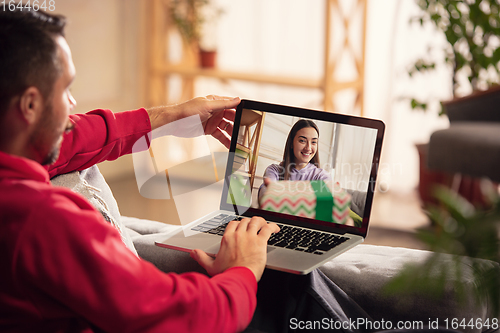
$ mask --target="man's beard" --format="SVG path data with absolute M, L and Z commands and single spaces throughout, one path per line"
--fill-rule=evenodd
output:
M 52 104 L 48 103 L 45 108 L 42 114 L 42 118 L 39 123 L 38 127 L 33 136 L 32 139 L 33 146 L 41 153 L 47 149 L 44 145 L 46 141 L 47 136 L 52 134 L 55 130 L 53 124 L 53 119 L 54 117 Z M 52 145 L 42 160 L 42 165 L 48 165 L 52 164 L 56 162 L 59 156 L 62 140 L 62 136 L 60 136 L 56 143 Z
M 62 141 L 62 136 L 59 141 L 57 143 L 47 155 L 41 164 L 44 165 L 50 165 L 56 162 L 60 154 L 60 150 Z

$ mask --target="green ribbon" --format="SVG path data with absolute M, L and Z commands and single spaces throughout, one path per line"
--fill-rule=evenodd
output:
M 316 217 L 315 219 L 329 222 L 333 222 L 332 213 L 334 204 L 333 197 L 332 193 L 323 180 L 312 180 L 310 182 L 316 196 Z

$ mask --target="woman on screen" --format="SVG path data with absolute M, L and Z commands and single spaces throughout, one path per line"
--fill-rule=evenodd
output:
M 267 167 L 264 173 L 264 183 L 260 186 L 258 194 L 259 202 L 267 187 L 272 181 L 291 180 L 291 181 L 304 180 L 319 180 L 330 181 L 331 177 L 329 173 L 319 167 L 320 164 L 318 152 L 319 130 L 317 126 L 313 121 L 305 119 L 300 119 L 293 125 L 286 140 L 282 163 L 276 164 L 272 164 Z M 364 208 L 364 203 L 366 196 L 358 195 L 363 193 L 356 191 L 348 190 L 352 197 L 350 216 L 353 225 L 360 227 L 362 222 L 360 215 L 362 216 Z M 357 205 L 361 205 L 362 209 L 356 209 Z M 360 200 L 356 199 L 360 196 Z
M 313 121 L 305 119 L 300 119 L 293 125 L 286 140 L 282 163 L 276 164 L 272 164 L 267 167 L 264 173 L 264 183 L 259 190 L 259 198 L 262 194 L 266 186 L 270 181 L 287 180 L 331 180 L 329 173 L 319 167 L 320 162 L 318 152 L 319 130 L 317 126 Z

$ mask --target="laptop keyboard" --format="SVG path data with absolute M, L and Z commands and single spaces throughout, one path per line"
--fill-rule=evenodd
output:
M 287 225 L 277 224 L 281 228 L 280 232 L 272 235 L 267 243 L 270 245 L 280 247 L 292 250 L 321 255 L 325 253 L 348 240 L 349 238 L 324 232 L 316 231 Z M 241 220 L 243 217 L 225 214 L 220 214 L 211 219 L 192 228 L 191 230 L 212 234 L 220 235 L 222 236 L 228 223 L 233 220 Z
M 240 220 L 243 218 L 238 216 L 225 214 L 220 214 L 192 228 L 191 230 L 196 231 L 219 235 L 222 236 L 228 223 L 233 220 Z

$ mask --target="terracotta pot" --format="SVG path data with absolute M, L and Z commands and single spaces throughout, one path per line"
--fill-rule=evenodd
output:
M 216 58 L 217 52 L 215 51 L 207 51 L 200 49 L 199 53 L 199 57 L 200 65 L 203 68 L 215 68 L 216 64 Z
M 419 164 L 420 168 L 419 173 L 419 179 L 418 190 L 422 206 L 424 207 L 430 204 L 437 204 L 437 200 L 435 199 L 433 194 L 435 186 L 440 185 L 450 188 L 456 186 L 455 190 L 463 197 L 470 202 L 477 208 L 485 208 L 491 205 L 486 201 L 481 192 L 480 179 L 462 174 L 458 184 L 452 184 L 454 175 L 446 172 L 430 170 L 427 165 L 427 158 L 428 144 L 415 144 L 419 155 Z
M 418 190 L 421 201 L 423 206 L 430 204 L 436 204 L 437 202 L 433 196 L 433 192 L 434 186 L 439 185 L 448 185 L 450 181 L 450 176 L 445 173 L 431 170 L 427 167 L 427 160 L 428 144 L 415 144 L 417 149 L 419 157 L 419 181 Z

